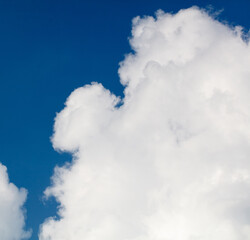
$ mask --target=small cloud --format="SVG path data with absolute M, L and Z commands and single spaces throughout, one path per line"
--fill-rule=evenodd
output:
M 25 210 L 23 206 L 26 200 L 27 192 L 25 188 L 18 189 L 14 184 L 9 182 L 9 180 L 7 172 L 7 168 L 0 163 L 0 240 L 16 240 L 27 239 L 31 236 L 31 231 L 27 231 L 23 228 L 25 228 Z

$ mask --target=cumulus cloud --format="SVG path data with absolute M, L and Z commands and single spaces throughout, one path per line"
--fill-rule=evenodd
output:
M 51 217 L 41 224 L 39 240 L 196 240 L 235 240 L 250 239 L 250 67 L 250 48 L 248 43 L 242 39 L 242 28 L 229 26 L 216 20 L 204 11 L 195 7 L 172 14 L 157 11 L 156 17 L 134 17 L 130 44 L 134 52 L 126 56 L 119 69 L 120 80 L 124 87 L 124 98 L 121 100 L 97 82 L 75 90 L 66 101 L 65 107 L 56 117 L 52 141 L 55 149 L 72 153 L 73 162 L 62 167 L 56 167 L 51 186 L 46 189 L 45 194 L 56 198 L 59 204 L 58 214 L 59 218 Z
M 26 239 L 30 237 L 30 232 L 24 231 L 25 223 L 25 212 L 23 206 L 27 196 L 27 192 L 24 188 L 19 189 L 12 183 L 9 182 L 7 171 L 6 167 L 0 163 L 0 240 L 17 240 Z

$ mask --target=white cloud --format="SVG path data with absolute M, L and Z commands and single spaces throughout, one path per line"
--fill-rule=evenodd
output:
M 30 237 L 30 232 L 24 231 L 25 221 L 25 211 L 23 207 L 27 195 L 27 191 L 23 188 L 19 189 L 12 183 L 9 182 L 7 171 L 6 167 L 0 163 L 0 240 L 17 240 L 26 239 Z
M 60 204 L 58 213 L 61 219 L 49 218 L 41 225 L 40 240 L 205 240 L 235 240 L 250 239 L 250 95 L 250 49 L 248 44 L 242 40 L 240 27 L 230 27 L 215 20 L 202 10 L 194 7 L 174 14 L 159 12 L 153 17 L 135 18 L 133 22 L 132 35 L 130 42 L 135 53 L 127 55 L 119 70 L 121 81 L 125 86 L 125 97 L 120 108 L 115 107 L 120 100 L 99 84 L 94 83 L 75 90 L 67 100 L 65 108 L 57 115 L 52 141 L 55 149 L 72 152 L 74 159 L 72 164 L 56 168 L 52 185 L 45 192 L 47 196 L 54 196 Z

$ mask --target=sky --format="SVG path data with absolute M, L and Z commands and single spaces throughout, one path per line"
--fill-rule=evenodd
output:
M 240 34 L 226 26 L 244 26 L 246 33 L 250 27 L 249 1 L 110 1 L 11 1 L 0 1 L 0 62 L 0 101 L 2 113 L 0 120 L 0 188 L 0 221 L 4 230 L 15 221 L 16 230 L 1 236 L 5 240 L 17 240 L 30 235 L 30 239 L 38 239 L 39 226 L 41 226 L 40 239 L 64 240 L 79 239 L 116 239 L 122 233 L 124 239 L 139 240 L 182 239 L 206 239 L 200 231 L 210 234 L 212 230 L 203 226 L 212 222 L 219 226 L 218 235 L 222 240 L 228 233 L 232 240 L 240 239 L 240 236 L 249 236 L 249 207 L 246 202 L 249 198 L 248 173 L 241 169 L 248 169 L 248 120 L 243 117 L 249 114 L 247 90 L 249 86 L 247 82 L 249 59 L 249 51 L 241 40 Z M 160 9 L 166 13 L 174 13 L 195 5 L 221 13 L 215 18 L 224 24 L 218 24 L 196 9 L 177 15 L 165 23 L 162 19 L 168 19 L 167 15 L 158 11 L 158 25 L 153 23 L 151 18 L 139 19 L 132 21 L 137 16 L 155 16 L 155 12 Z M 170 33 L 177 23 L 187 31 L 181 39 L 168 38 L 166 42 L 161 40 L 162 29 L 169 29 Z M 164 162 L 164 158 L 191 159 L 189 164 Z M 200 179 L 202 174 L 219 184 L 214 188 Z M 90 223 L 88 228 L 97 230 L 91 234 L 83 228 L 79 233 L 77 225 Z M 235 194 L 240 198 L 232 200 L 237 203 L 226 202 L 219 192 L 229 197 Z M 198 207 L 193 210 L 209 217 L 193 216 L 191 204 Z M 194 198 L 179 192 L 186 186 Z M 176 236 L 175 228 L 185 229 L 182 236 Z M 197 59 L 192 60 L 199 48 L 204 50 Z M 180 86 L 172 84 L 169 79 L 180 79 Z M 192 224 L 197 225 L 197 219 L 203 219 L 198 231 Z M 240 179 L 238 185 L 232 185 L 229 179 Z M 170 207 L 165 205 L 167 195 L 171 195 Z M 240 154 L 239 166 L 234 163 L 234 157 Z M 152 208 L 140 204 L 151 200 Z M 71 166 L 63 167 L 65 163 L 72 161 L 72 152 L 74 160 Z M 154 83 L 154 79 L 166 79 L 164 83 Z M 208 187 L 206 194 L 195 190 Z M 54 216 L 62 221 L 44 220 Z M 220 165 L 209 162 L 210 158 L 215 159 Z M 126 216 L 120 221 L 116 220 L 117 215 Z M 184 78 L 189 79 L 189 84 L 181 83 Z M 74 217 L 77 212 L 87 218 Z M 186 219 L 192 219 L 191 225 L 185 224 Z M 140 79 L 146 79 L 144 85 L 139 85 Z M 213 143 L 213 138 L 218 140 L 218 148 Z M 197 169 L 200 173 L 190 181 Z M 211 134 L 203 133 L 202 129 L 208 129 Z M 98 213 L 92 214 L 93 209 L 101 209 Z M 171 227 L 166 231 L 162 222 Z M 228 162 L 210 156 L 220 156 Z M 195 202 L 205 202 L 207 208 Z M 210 98 L 209 107 L 203 102 Z M 228 143 L 224 138 L 236 139 Z M 25 221 L 26 232 L 21 231 Z M 212 151 L 205 150 L 208 143 Z M 22 210 L 23 203 L 26 210 L 24 216 Z M 203 99 L 197 89 L 202 89 Z M 211 44 L 211 51 L 204 51 Z M 108 191 L 101 192 L 101 185 Z M 66 223 L 72 222 L 72 230 Z M 159 216 L 161 211 L 169 214 Z M 135 57 L 125 55 L 132 52 Z M 123 106 L 119 112 L 117 104 Z M 115 209 L 126 209 L 123 213 Z M 238 220 L 231 224 L 231 218 Z M 101 84 L 90 85 L 93 81 Z M 86 185 L 93 191 L 85 190 Z M 148 216 L 141 220 L 143 213 Z M 159 189 L 154 194 L 152 188 Z M 229 120 L 222 123 L 221 118 Z M 175 209 L 175 215 L 169 209 Z M 83 110 L 74 112 L 79 107 Z M 154 140 L 147 138 L 154 135 Z M 200 37 L 195 38 L 197 31 Z M 179 199 L 184 201 L 178 205 Z M 198 136 L 194 141 L 192 136 Z M 205 164 L 200 164 L 199 159 Z

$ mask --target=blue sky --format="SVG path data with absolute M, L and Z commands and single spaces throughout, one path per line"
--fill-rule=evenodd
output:
M 237 1 L 220 0 L 214 1 L 170 1 L 166 0 L 142 1 L 138 0 L 132 1 L 63 1 L 48 0 L 38 1 L 29 0 L 20 1 L 12 0 L 6 1 L 0 0 L 0 28 L 1 32 L 0 45 L 0 92 L 1 115 L 0 122 L 0 161 L 7 166 L 10 180 L 20 187 L 26 188 L 29 193 L 25 206 L 27 210 L 27 227 L 33 229 L 32 239 L 37 239 L 38 226 L 48 217 L 54 215 L 56 211 L 56 203 L 52 200 L 43 202 L 43 191 L 50 183 L 50 178 L 56 165 L 61 165 L 66 161 L 70 161 L 70 155 L 57 153 L 53 150 L 50 140 L 55 114 L 61 110 L 66 99 L 73 90 L 87 83 L 94 81 L 100 82 L 107 88 L 118 95 L 122 95 L 123 88 L 120 84 L 117 72 L 119 63 L 130 50 L 128 39 L 130 35 L 132 18 L 138 15 L 153 15 L 156 10 L 161 9 L 167 12 L 174 12 L 195 5 L 202 7 L 212 6 L 217 10 L 224 9 L 219 18 L 232 24 L 243 25 L 247 30 L 250 26 L 250 2 L 241 0 Z

